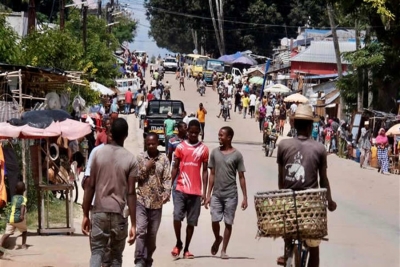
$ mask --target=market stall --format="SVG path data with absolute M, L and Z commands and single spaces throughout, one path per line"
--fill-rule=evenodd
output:
M 0 139 L 28 139 L 36 141 L 30 147 L 31 154 L 32 176 L 38 195 L 38 233 L 43 234 L 66 233 L 74 233 L 73 222 L 73 204 L 72 193 L 74 189 L 74 182 L 78 174 L 75 162 L 71 164 L 70 172 L 62 169 L 64 168 L 55 162 L 58 157 L 58 145 L 52 142 L 60 137 L 70 140 L 76 140 L 87 135 L 91 132 L 91 128 L 89 124 L 70 119 L 69 114 L 61 110 L 42 110 L 27 112 L 22 115 L 21 119 L 13 119 L 8 122 L 0 122 Z M 53 192 L 60 191 L 65 193 L 66 215 L 66 222 L 65 227 L 51 228 L 49 222 L 50 217 L 49 208 L 49 196 L 48 192 Z M 55 174 L 58 179 L 54 179 Z M 50 170 L 53 169 L 53 174 Z

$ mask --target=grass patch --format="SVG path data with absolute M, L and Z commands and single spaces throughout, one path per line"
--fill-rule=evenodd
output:
M 66 227 L 66 207 L 65 200 L 53 199 L 49 201 L 49 227 Z M 36 208 L 27 212 L 27 223 L 28 229 L 38 229 L 38 211 Z M 5 228 L 7 223 L 7 212 L 3 211 L 0 215 L 0 234 L 4 233 Z M 80 204 L 74 203 L 73 208 L 74 208 L 73 212 L 74 218 L 79 218 L 82 214 L 82 209 Z M 43 224 L 44 227 L 47 227 L 47 224 Z M 46 212 L 45 217 L 46 219 Z

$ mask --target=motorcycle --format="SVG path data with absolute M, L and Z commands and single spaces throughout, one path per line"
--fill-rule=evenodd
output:
M 165 100 L 170 100 L 171 99 L 171 95 L 169 90 L 165 90 L 164 92 L 165 98 Z
M 205 93 L 205 87 L 204 86 L 200 86 L 199 88 L 199 92 L 202 97 Z
M 268 128 L 270 122 L 268 118 L 267 120 L 264 124 L 263 139 L 263 145 L 266 157 L 271 157 L 275 148 L 276 148 L 276 143 L 278 139 L 278 134 L 275 128 L 270 129 L 269 126 Z
M 223 109 L 222 116 L 224 119 L 224 121 L 226 121 L 228 116 L 228 107 L 224 106 Z

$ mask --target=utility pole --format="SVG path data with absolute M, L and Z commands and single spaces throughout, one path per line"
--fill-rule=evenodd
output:
M 83 18 L 83 32 L 82 32 L 84 52 L 86 55 L 87 45 L 87 14 L 88 8 L 87 4 L 85 4 L 82 6 Z
M 102 14 L 102 8 L 101 10 L 102 4 L 102 0 L 98 0 L 98 11 L 97 9 L 98 16 L 99 20 L 100 19 Z
M 332 6 L 329 2 L 327 5 L 328 14 L 332 33 L 334 47 L 336 59 L 338 75 L 338 78 L 341 79 L 342 77 L 342 72 L 343 72 L 341 60 L 340 49 L 337 35 L 336 31 L 336 27 L 334 19 L 334 14 Z M 338 112 L 338 118 L 342 118 L 342 110 L 345 105 L 343 97 L 341 95 L 339 96 L 340 100 Z
M 65 0 L 60 0 L 60 30 L 62 31 L 64 30 L 65 20 Z
M 35 0 L 29 0 L 29 4 L 28 19 L 28 33 L 31 33 L 35 31 L 36 27 L 36 15 L 35 4 Z

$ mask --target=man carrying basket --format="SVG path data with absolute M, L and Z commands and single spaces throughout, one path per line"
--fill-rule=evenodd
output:
M 282 140 L 279 145 L 277 154 L 278 172 L 278 183 L 279 189 L 291 189 L 296 191 L 317 188 L 319 183 L 321 188 L 326 188 L 327 192 L 328 210 L 333 211 L 336 209 L 337 205 L 332 199 L 329 181 L 327 175 L 327 154 L 324 146 L 320 143 L 311 139 L 312 126 L 314 118 L 311 106 L 307 104 L 302 104 L 297 107 L 294 119 L 294 127 L 297 131 L 297 138 Z M 319 247 L 320 240 L 306 240 L 307 245 L 310 253 L 308 267 L 319 267 Z M 286 260 L 283 256 L 278 258 L 278 265 L 284 265 Z M 285 240 L 285 242 L 291 242 L 291 240 Z

